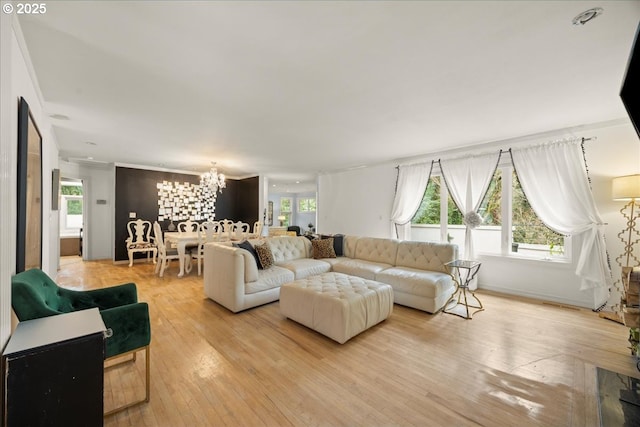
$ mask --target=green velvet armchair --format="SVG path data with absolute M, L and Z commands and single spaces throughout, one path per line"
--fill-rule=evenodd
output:
M 146 392 L 145 399 L 130 403 L 110 411 L 104 415 L 110 415 L 143 402 L 148 402 L 150 389 L 149 383 L 150 375 L 149 346 L 151 336 L 148 305 L 137 301 L 137 290 L 134 282 L 106 288 L 86 291 L 74 291 L 60 287 L 45 273 L 37 268 L 16 274 L 12 279 L 12 307 L 18 319 L 23 321 L 92 308 L 98 308 L 107 329 L 105 360 L 120 356 L 131 354 L 135 363 L 135 354 L 143 349 L 146 353 Z

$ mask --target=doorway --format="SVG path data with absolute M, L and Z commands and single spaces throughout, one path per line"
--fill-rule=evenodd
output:
M 84 206 L 84 189 L 82 180 L 62 177 L 60 185 L 60 209 L 59 213 L 60 221 L 59 227 L 60 231 L 60 265 L 81 261 L 83 258 L 83 235 L 84 215 L 85 211 Z

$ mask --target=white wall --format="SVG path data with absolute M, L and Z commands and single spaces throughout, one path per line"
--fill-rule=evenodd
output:
M 2 84 L 1 89 L 0 155 L 2 199 L 0 210 L 0 296 L 0 344 L 4 345 L 9 336 L 11 325 L 10 277 L 15 273 L 16 217 L 17 195 L 17 114 L 19 97 L 24 97 L 29 105 L 33 117 L 42 137 L 42 202 L 43 206 L 42 231 L 42 269 L 54 278 L 56 274 L 59 254 L 58 244 L 59 222 L 58 212 L 51 210 L 51 196 L 52 170 L 58 167 L 58 160 L 59 151 L 48 114 L 42 108 L 42 99 L 37 81 L 30 76 L 35 76 L 22 36 L 17 19 L 14 15 L 2 14 L 2 28 L 0 49 Z
M 392 230 L 390 216 L 396 182 L 397 173 L 394 165 L 389 164 L 330 174 L 320 175 L 318 181 L 318 220 L 317 229 L 318 233 L 339 233 L 363 236 L 389 238 Z
M 390 214 L 397 175 L 393 164 L 350 171 L 320 175 L 318 205 L 319 210 L 318 231 L 324 233 L 339 233 L 376 237 L 393 237 L 390 225 Z M 572 263 L 548 262 L 511 257 L 489 256 L 479 256 L 483 264 L 479 274 L 479 287 L 498 291 L 591 308 L 596 308 L 606 301 L 606 293 L 595 293 L 591 291 L 580 291 L 580 281 L 574 273 L 580 243 L 574 239 Z M 611 179 L 616 176 L 640 173 L 640 143 L 630 123 L 602 128 L 586 130 L 579 137 L 596 137 L 597 139 L 585 143 L 585 153 L 592 183 L 594 197 L 604 221 L 607 245 L 613 264 L 617 255 L 621 253 L 623 247 L 616 234 L 626 226 L 618 210 L 624 205 L 611 200 Z M 619 267 L 612 265 L 615 279 L 620 275 Z M 611 301 L 618 302 L 619 296 L 613 296 Z M 640 257 L 640 246 L 636 250 Z M 547 140 L 557 139 L 550 136 Z
M 0 349 L 3 349 L 11 334 L 11 287 L 10 282 L 15 263 L 15 224 L 16 182 L 15 177 L 17 172 L 12 159 L 13 146 L 12 131 L 14 124 L 12 111 L 16 105 L 12 95 L 12 41 L 11 16 L 3 13 L 0 17 L 0 194 L 1 198 L 0 209 Z

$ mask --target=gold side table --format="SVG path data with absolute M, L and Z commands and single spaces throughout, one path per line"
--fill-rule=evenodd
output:
M 466 260 L 456 260 L 444 264 L 456 284 L 456 289 L 450 298 L 444 306 L 443 312 L 459 316 L 467 319 L 471 319 L 473 314 L 484 310 L 483 305 L 474 292 L 469 289 L 469 284 L 475 277 L 480 269 L 481 263 L 476 261 Z M 477 310 L 470 313 L 470 308 Z

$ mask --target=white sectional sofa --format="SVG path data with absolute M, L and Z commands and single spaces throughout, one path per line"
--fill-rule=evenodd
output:
M 458 252 L 456 245 L 425 242 L 398 241 L 391 239 L 345 236 L 342 249 L 344 256 L 333 258 L 313 259 L 312 243 L 305 237 L 284 236 L 250 241 L 254 245 L 266 241 L 273 254 L 275 265 L 265 270 L 259 269 L 253 255 L 247 250 L 226 244 L 211 243 L 204 246 L 204 288 L 206 296 L 232 311 L 236 312 L 278 300 L 281 285 L 311 276 L 332 271 L 392 285 L 395 303 L 434 313 L 440 310 L 455 290 L 455 285 L 444 264 L 457 258 Z

